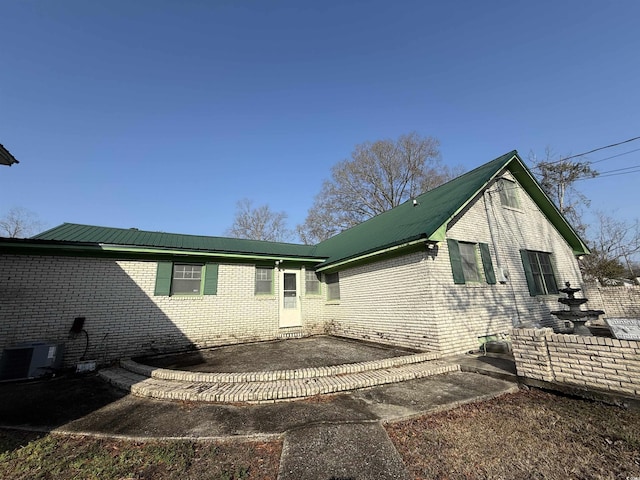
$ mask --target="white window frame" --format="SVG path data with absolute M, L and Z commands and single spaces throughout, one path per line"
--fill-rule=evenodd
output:
M 254 293 L 256 295 L 273 295 L 273 287 L 274 269 L 269 267 L 262 267 L 256 266 L 255 270 Z M 267 292 L 265 287 L 267 284 L 269 288 Z
M 520 209 L 520 205 L 518 193 L 519 188 L 517 182 L 506 178 L 500 178 L 498 181 L 499 192 L 501 201 L 501 204 L 505 207 L 515 209 Z
M 535 295 L 554 295 L 559 293 L 557 280 L 555 274 L 553 266 L 553 257 L 551 253 L 530 250 L 526 250 L 528 257 L 534 282 Z M 546 263 L 541 262 L 541 257 L 548 261 Z M 549 281 L 552 280 L 553 284 L 551 286 Z
M 204 266 L 202 264 L 174 263 L 173 265 L 170 290 L 172 295 L 202 295 Z M 196 280 L 198 285 L 197 290 L 193 289 L 189 291 L 185 289 L 181 290 L 176 290 L 176 281 L 180 286 L 183 281 L 191 281 L 195 287 Z
M 313 270 L 305 270 L 305 295 L 321 295 L 321 283 L 317 273 Z M 311 284 L 314 288 L 309 288 Z
M 334 272 L 336 273 L 325 274 L 325 282 L 327 286 L 327 301 L 336 301 L 340 300 L 340 295 L 339 274 L 338 272 Z

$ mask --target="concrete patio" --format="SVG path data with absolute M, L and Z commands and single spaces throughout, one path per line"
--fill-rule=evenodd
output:
M 119 366 L 101 370 L 100 375 L 113 385 L 138 396 L 161 399 L 205 402 L 234 403 L 238 402 L 261 403 L 306 398 L 318 395 L 338 393 L 433 376 L 462 370 L 460 362 L 453 359 L 442 360 L 436 353 L 424 353 L 330 336 L 319 336 L 309 338 L 238 345 L 192 352 L 121 361 Z M 483 361 L 485 369 L 491 366 Z M 511 369 L 509 376 L 516 371 Z

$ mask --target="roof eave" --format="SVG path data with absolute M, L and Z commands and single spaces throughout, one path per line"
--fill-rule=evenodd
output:
M 385 247 L 346 258 L 342 258 L 333 262 L 327 262 L 316 269 L 316 271 L 321 272 L 338 268 L 346 265 L 369 260 L 374 257 L 390 253 L 397 251 L 427 242 L 428 240 L 423 234 L 409 239 L 404 240 L 401 242 L 385 246 Z
M 570 224 L 543 190 L 539 183 L 524 163 L 520 160 L 517 164 L 523 168 L 514 168 L 510 161 L 506 166 L 513 176 L 517 179 L 519 183 L 527 192 L 538 206 L 542 212 L 570 246 L 575 256 L 588 255 L 591 253 L 585 242 Z
M 515 159 L 520 160 L 516 152 L 504 162 L 501 168 L 497 169 L 495 173 L 483 183 L 483 185 L 470 195 L 465 202 L 458 207 L 447 219 L 434 230 L 427 234 L 427 238 L 432 241 L 438 242 L 446 240 L 446 233 L 449 223 L 455 218 L 484 191 L 489 184 L 498 176 L 509 163 Z
M 517 153 L 514 153 L 509 159 L 504 162 L 503 166 L 499 169 L 444 222 L 440 226 L 427 236 L 429 240 L 438 242 L 445 240 L 448 226 L 451 221 L 482 193 L 485 188 L 501 174 L 505 168 L 509 170 L 532 198 L 547 218 L 570 246 L 575 256 L 587 255 L 591 252 L 584 242 L 546 194 Z M 522 168 L 513 168 L 514 161 Z
M 118 245 L 112 244 L 77 242 L 41 240 L 35 239 L 0 239 L 0 250 L 18 251 L 22 249 L 35 252 L 60 252 L 94 254 L 99 257 L 101 253 L 116 253 L 152 256 L 165 256 L 204 257 L 252 260 L 275 260 L 291 262 L 311 263 L 318 264 L 324 261 L 327 257 L 316 257 L 239 252 L 214 251 L 196 250 Z

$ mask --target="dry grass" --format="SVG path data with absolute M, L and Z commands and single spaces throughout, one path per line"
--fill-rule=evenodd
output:
M 531 390 L 500 397 L 490 401 L 465 406 L 452 410 L 389 426 L 387 431 L 409 469 L 417 479 L 622 479 L 640 476 L 640 412 Z
M 16 480 L 47 479 L 64 480 L 71 479 L 166 480 L 170 479 L 257 480 L 276 479 L 282 446 L 281 442 L 227 442 L 161 441 L 138 442 L 52 435 L 39 435 L 6 430 L 0 430 L 0 478 Z
M 391 425 L 387 431 L 416 479 L 619 479 L 640 477 L 640 412 L 530 390 Z M 132 480 L 153 479 L 276 480 L 282 447 L 281 442 L 228 442 L 160 441 L 138 442 L 28 433 L 0 429 L 0 478 L 16 480 L 29 479 L 98 479 Z

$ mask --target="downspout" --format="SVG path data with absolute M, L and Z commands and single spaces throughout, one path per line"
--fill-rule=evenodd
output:
M 495 222 L 495 225 L 492 225 L 492 212 L 495 218 L 495 213 L 493 210 L 493 204 L 489 198 L 489 202 L 491 202 L 491 214 L 487 200 L 487 196 L 491 196 L 491 192 L 487 189 L 483 194 L 483 198 L 489 229 L 491 241 L 495 254 L 497 267 L 498 267 L 498 281 L 502 284 L 507 283 L 507 279 L 506 275 L 505 275 L 497 245 L 494 235 L 494 228 L 497 232 L 497 219 L 494 218 Z
M 491 197 L 491 193 L 487 188 L 483 195 L 484 202 L 492 245 L 493 246 L 496 258 L 496 263 L 498 267 L 498 279 L 499 283 L 504 284 L 509 283 L 510 289 L 512 294 L 514 307 L 517 321 L 517 325 L 522 324 L 522 321 L 518 306 L 518 300 L 514 289 L 513 282 L 507 281 L 509 280 L 505 274 L 495 238 L 494 233 L 494 227 L 497 235 L 499 233 L 498 222 L 495 212 L 493 202 Z M 488 201 L 492 205 L 489 207 Z M 487 196 L 490 199 L 487 201 Z M 512 323 L 516 326 L 515 322 Z

